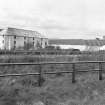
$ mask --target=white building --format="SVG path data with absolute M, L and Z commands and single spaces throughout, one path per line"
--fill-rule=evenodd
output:
M 55 46 L 59 46 L 64 49 L 72 49 L 72 48 L 81 50 L 82 51 L 98 51 L 102 49 L 101 46 L 102 48 L 105 44 L 105 40 L 101 39 L 96 39 L 98 38 L 94 39 L 90 39 L 86 40 L 82 39 L 49 39 L 49 44 Z
M 29 48 L 30 49 L 38 49 L 38 47 L 45 48 L 47 45 L 48 47 L 48 39 L 44 37 L 39 33 L 36 31 L 27 30 L 21 29 L 13 28 L 7 27 L 9 28 L 1 29 L 0 32 L 0 49 L 4 49 L 8 50 L 15 49 L 22 49 L 26 47 L 27 45 Z

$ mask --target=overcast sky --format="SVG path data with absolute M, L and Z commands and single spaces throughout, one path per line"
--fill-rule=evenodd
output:
M 13 27 L 28 29 L 37 30 L 43 34 L 47 37 L 52 38 L 72 38 L 70 39 L 77 38 L 84 38 L 82 39 L 99 37 L 101 38 L 104 34 L 105 36 L 105 0 L 0 0 L 0 27 L 4 27 L 8 26 Z

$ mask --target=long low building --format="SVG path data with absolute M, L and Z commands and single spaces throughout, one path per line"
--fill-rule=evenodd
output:
M 84 39 L 49 39 L 49 45 L 58 46 L 62 47 L 60 48 L 66 48 L 64 49 L 69 48 L 76 48 L 81 50 L 85 50 L 96 51 L 102 49 L 102 50 L 105 49 L 105 39 L 101 39 L 95 38 L 97 39 L 86 39 L 88 40 Z
M 40 33 L 36 31 L 28 30 L 13 28 L 7 27 L 9 28 L 1 29 L 0 30 L 0 49 L 12 50 L 13 49 L 24 49 L 24 48 L 28 49 L 32 49 L 45 48 L 47 45 L 48 47 L 48 38 L 46 38 L 40 34 Z
M 101 46 L 105 45 L 105 39 L 86 39 L 88 40 L 82 39 L 49 39 L 49 44 L 52 45 L 83 45 L 96 46 Z

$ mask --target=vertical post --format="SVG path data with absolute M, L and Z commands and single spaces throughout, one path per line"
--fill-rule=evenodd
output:
M 41 84 L 42 80 L 41 82 L 42 76 L 42 69 L 41 71 L 42 67 L 41 66 L 43 65 L 39 64 L 39 73 L 38 82 L 38 86 L 41 87 L 42 83 Z
M 102 80 L 102 64 L 103 63 L 99 62 L 99 80 Z
M 75 77 L 76 71 L 75 67 L 75 63 L 73 63 L 72 66 L 72 83 L 75 83 L 76 82 Z

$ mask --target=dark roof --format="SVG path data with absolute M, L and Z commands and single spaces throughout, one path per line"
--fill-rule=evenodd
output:
M 28 30 L 15 28 L 8 27 L 8 29 L 7 34 L 12 35 L 23 36 L 21 35 L 25 36 L 36 37 L 42 37 L 40 33 L 36 31 Z
M 8 27 L 0 31 L 0 34 L 11 35 L 22 36 L 35 37 L 42 38 L 46 38 L 46 37 L 39 33 L 40 32 L 29 30 L 21 29 Z
M 83 45 L 96 46 L 101 46 L 105 45 L 105 40 L 98 40 L 94 39 L 90 40 L 78 39 L 49 39 L 49 44 L 62 45 Z

